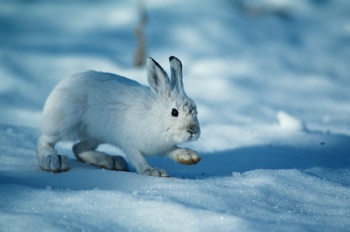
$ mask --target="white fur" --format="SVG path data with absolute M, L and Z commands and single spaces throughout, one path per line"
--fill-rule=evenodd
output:
M 148 175 L 167 176 L 165 171 L 150 167 L 146 161 L 143 155 L 167 155 L 175 161 L 185 164 L 193 164 L 199 162 L 200 158 L 196 152 L 186 148 L 179 148 L 175 144 L 198 139 L 200 132 L 195 103 L 187 97 L 184 91 L 182 81 L 182 64 L 176 57 L 170 57 L 171 73 L 171 80 L 157 62 L 149 57 L 147 61 L 147 77 L 151 88 L 141 85 L 135 81 L 113 74 L 91 71 L 79 74 L 63 80 L 58 84 L 47 99 L 44 109 L 42 128 L 42 134 L 38 141 L 37 154 L 40 167 L 45 170 L 56 172 L 65 171 L 69 169 L 67 156 L 58 155 L 54 147 L 58 141 L 81 141 L 72 148 L 78 160 L 109 169 L 122 170 L 127 170 L 127 165 L 121 157 L 113 157 L 95 150 L 100 143 L 108 143 L 119 147 L 124 151 L 128 159 L 139 173 Z M 176 109 L 179 113 L 177 117 L 172 116 L 172 109 Z

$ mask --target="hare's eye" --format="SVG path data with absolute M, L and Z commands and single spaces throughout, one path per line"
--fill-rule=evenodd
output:
M 171 114 L 173 117 L 178 117 L 179 113 L 178 110 L 177 110 L 173 108 Z

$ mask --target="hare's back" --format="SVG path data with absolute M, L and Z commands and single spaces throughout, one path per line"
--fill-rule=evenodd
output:
M 126 94 L 126 96 L 135 91 L 140 92 L 148 91 L 148 87 L 142 85 L 135 81 L 122 76 L 110 73 L 92 71 L 87 72 L 79 73 L 65 79 L 59 83 L 56 87 L 56 91 L 65 93 L 69 99 L 77 99 L 81 100 L 81 98 L 87 99 L 102 98 L 99 100 L 110 97 L 114 98 L 118 96 L 121 97 Z
M 80 86 L 85 85 L 86 91 L 83 92 L 90 94 L 90 98 L 97 97 L 104 102 L 108 99 L 118 102 L 122 104 L 132 105 L 138 102 L 139 100 L 144 101 L 152 95 L 149 87 L 139 84 L 138 82 L 122 76 L 110 73 L 91 71 L 79 74 L 78 75 L 79 82 L 84 82 L 77 84 Z
M 76 79 L 78 82 L 82 82 L 87 85 L 89 85 L 96 88 L 107 85 L 108 86 L 112 85 L 113 87 L 120 86 L 139 86 L 141 85 L 137 82 L 128 78 L 118 75 L 110 73 L 93 71 L 87 71 L 89 72 L 85 72 L 77 74 L 72 77 L 72 79 Z
M 129 96 L 136 92 L 139 95 L 148 92 L 148 88 L 135 81 L 115 74 L 92 71 L 76 74 L 68 78 L 64 79 L 57 85 L 48 98 L 43 112 L 50 111 L 67 111 L 68 108 L 79 112 L 93 105 L 96 106 L 102 105 L 111 101 L 121 102 L 128 101 L 133 98 Z

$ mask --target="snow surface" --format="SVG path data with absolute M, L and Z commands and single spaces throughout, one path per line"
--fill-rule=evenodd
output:
M 184 166 L 163 158 L 149 158 L 150 164 L 166 169 L 173 178 L 157 178 L 138 175 L 133 171 L 129 173 L 108 171 L 80 163 L 72 155 L 70 144 L 63 143 L 58 145 L 59 152 L 70 155 L 71 171 L 57 174 L 41 171 L 38 167 L 35 151 L 39 130 L 41 110 L 46 98 L 56 83 L 63 78 L 74 73 L 91 69 L 117 73 L 146 84 L 145 70 L 131 67 L 135 48 L 134 29 L 138 21 L 136 1 L 16 1 L 0 1 L 0 231 L 253 231 L 350 231 L 350 78 L 350 2 L 345 0 L 299 0 L 295 1 L 275 0 L 253 1 L 248 0 L 190 1 L 147 1 L 147 52 L 169 71 L 168 58 L 172 54 L 183 60 L 185 88 L 189 96 L 196 100 L 203 132 L 200 141 L 185 145 L 197 150 L 202 156 L 202 161 L 194 166 Z M 100 149 L 113 154 L 124 154 L 116 148 L 104 145 Z

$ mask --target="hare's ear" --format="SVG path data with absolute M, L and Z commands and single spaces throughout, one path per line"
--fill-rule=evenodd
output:
M 169 94 L 170 92 L 170 82 L 169 78 L 167 74 L 163 69 L 156 61 L 151 58 L 148 58 L 146 64 L 147 73 L 147 77 L 149 84 L 151 88 L 155 93 L 163 95 L 164 94 Z
M 177 58 L 173 56 L 172 55 L 169 59 L 171 70 L 171 89 L 179 93 L 184 93 L 183 81 L 182 70 L 182 65 L 181 61 Z

